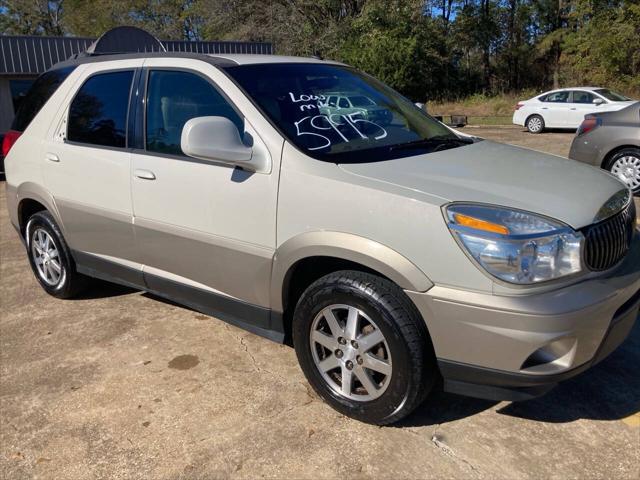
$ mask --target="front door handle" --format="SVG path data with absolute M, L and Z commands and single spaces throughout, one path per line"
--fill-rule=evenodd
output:
M 58 156 L 52 153 L 46 153 L 45 157 L 46 159 L 47 160 L 53 162 L 60 162 L 60 160 Z
M 150 180 L 155 180 L 156 178 L 155 174 L 152 172 L 148 170 L 141 169 L 137 169 L 133 172 L 135 176 L 141 179 Z
M 577 108 L 576 107 L 572 107 L 572 108 L 569 109 L 571 110 L 576 110 Z

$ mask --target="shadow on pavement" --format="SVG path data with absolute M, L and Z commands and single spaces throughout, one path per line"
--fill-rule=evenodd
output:
M 138 290 L 125 286 L 97 279 L 94 278 L 90 280 L 91 284 L 86 290 L 76 297 L 70 300 L 88 300 L 105 298 L 126 295 L 137 292 Z

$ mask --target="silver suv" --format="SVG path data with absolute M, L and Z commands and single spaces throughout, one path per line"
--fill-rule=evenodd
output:
M 149 291 L 279 342 L 292 341 L 304 374 L 318 394 L 340 412 L 369 423 L 389 424 L 412 412 L 442 378 L 446 391 L 488 398 L 519 400 L 542 394 L 559 382 L 588 368 L 616 348 L 634 325 L 640 302 L 640 244 L 630 192 L 613 176 L 577 162 L 458 134 L 415 107 L 410 101 L 371 77 L 342 64 L 311 59 L 241 55 L 220 56 L 163 54 L 88 55 L 57 65 L 38 80 L 24 100 L 6 144 L 7 195 L 11 220 L 24 242 L 37 281 L 53 297 L 71 298 L 94 276 Z M 329 95 L 340 96 L 365 98 L 357 110 L 323 112 Z M 389 112 L 382 122 L 367 109 Z

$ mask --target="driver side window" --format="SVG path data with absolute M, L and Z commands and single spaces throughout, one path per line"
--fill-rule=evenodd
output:
M 242 136 L 244 129 L 244 121 L 226 99 L 214 86 L 201 76 L 188 72 L 168 70 L 150 70 L 148 80 L 146 114 L 146 151 L 170 154 L 183 155 L 180 144 L 183 126 L 189 119 L 205 116 L 221 116 L 229 119 L 235 124 Z

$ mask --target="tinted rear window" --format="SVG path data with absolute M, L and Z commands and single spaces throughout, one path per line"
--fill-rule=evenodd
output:
M 133 75 L 133 70 L 96 74 L 85 81 L 72 102 L 69 112 L 69 116 L 67 137 L 69 141 L 104 146 L 125 148 L 126 144 L 126 123 L 130 91 Z
M 39 111 L 62 83 L 75 68 L 74 65 L 60 69 L 49 71 L 41 75 L 33 84 L 24 98 L 20 101 L 20 105 L 15 117 L 11 129 L 22 132 L 24 131 Z

